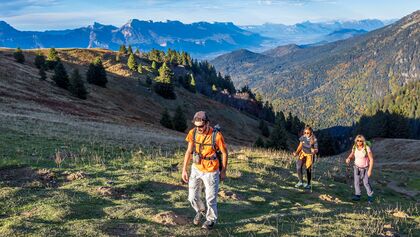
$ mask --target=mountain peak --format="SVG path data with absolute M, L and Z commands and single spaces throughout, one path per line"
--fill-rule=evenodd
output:
M 97 27 L 106 26 L 102 24 L 97 22 L 94 22 L 93 26 L 96 27 Z
M 0 30 L 4 31 L 9 30 L 17 31 L 16 30 L 15 28 L 14 28 L 6 22 L 4 21 L 0 21 Z

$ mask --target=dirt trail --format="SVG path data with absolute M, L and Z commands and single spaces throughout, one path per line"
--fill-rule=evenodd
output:
M 413 197 L 417 196 L 420 192 L 418 191 L 408 190 L 402 187 L 399 187 L 396 181 L 392 181 L 387 184 L 387 187 L 392 189 L 393 190 L 397 192 L 408 196 Z

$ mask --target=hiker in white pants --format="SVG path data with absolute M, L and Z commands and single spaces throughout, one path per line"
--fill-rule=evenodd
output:
M 184 182 L 188 182 L 189 190 L 188 200 L 196 212 L 193 222 L 194 225 L 199 225 L 202 218 L 205 217 L 206 221 L 203 223 L 202 228 L 209 229 L 213 228 L 217 220 L 218 215 L 217 206 L 217 199 L 219 184 L 219 180 L 223 180 L 226 176 L 226 172 L 228 157 L 227 149 L 222 135 L 217 127 L 213 128 L 209 126 L 209 121 L 208 117 L 204 111 L 200 111 L 195 114 L 192 122 L 196 127 L 190 130 L 186 138 L 188 146 L 184 159 L 182 174 L 182 178 Z M 187 167 L 192 158 L 193 164 L 191 167 L 191 173 L 188 177 Z M 204 186 L 205 192 L 205 196 L 206 202 L 204 203 L 201 198 L 201 193 Z
M 360 181 L 362 179 L 368 196 L 368 202 L 371 203 L 373 202 L 373 191 L 371 186 L 369 182 L 369 178 L 371 177 L 373 168 L 374 161 L 372 152 L 370 148 L 367 144 L 365 137 L 362 135 L 357 135 L 355 139 L 355 143 L 352 149 L 351 154 L 347 157 L 346 162 L 348 164 L 350 163 L 351 159 L 355 158 L 354 165 L 354 182 L 355 194 L 352 199 L 352 200 L 356 201 L 360 201 L 361 198 Z
M 206 209 L 203 201 L 201 198 L 201 193 L 204 185 L 205 189 L 205 196 L 207 208 L 206 217 L 207 220 L 215 222 L 217 219 L 217 201 L 219 178 L 219 171 L 213 172 L 202 172 L 193 165 L 191 169 L 191 174 L 189 178 L 189 192 L 188 199 L 194 209 L 198 213 L 203 213 Z

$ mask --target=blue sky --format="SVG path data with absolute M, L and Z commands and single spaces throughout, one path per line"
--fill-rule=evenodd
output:
M 19 30 L 39 30 L 75 28 L 89 25 L 96 21 L 105 24 L 120 26 L 124 24 L 130 19 L 152 20 L 156 21 L 179 20 L 185 23 L 204 21 L 232 22 L 239 25 L 262 24 L 267 22 L 276 23 L 292 24 L 306 20 L 317 21 L 363 19 L 391 19 L 400 18 L 415 11 L 420 9 L 420 0 L 292 0 L 179 0 L 124 0 L 120 1 L 114 0 L 0 0 L 0 20 L 4 20 Z

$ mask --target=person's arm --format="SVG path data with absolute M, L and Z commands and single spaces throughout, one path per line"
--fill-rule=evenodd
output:
M 301 152 L 303 144 L 304 143 L 300 142 L 295 152 L 293 152 L 293 156 L 295 156 Z
M 346 162 L 348 165 L 350 163 L 351 159 L 355 158 L 354 157 L 354 150 L 353 148 L 349 156 L 347 157 Z
M 220 165 L 219 163 L 220 169 L 221 167 L 220 174 L 220 179 L 223 180 L 226 178 L 226 172 L 228 164 L 228 153 L 224 139 L 223 135 L 219 132 L 218 132 L 216 136 L 216 145 L 222 154 L 222 160 Z
M 188 147 L 185 153 L 183 164 L 182 175 L 182 180 L 186 183 L 188 183 L 189 178 L 188 175 L 187 168 L 189 164 L 190 158 L 191 160 L 191 156 L 193 149 L 193 142 L 189 142 L 188 145 Z
M 318 152 L 318 145 L 317 140 L 315 140 L 314 147 L 315 148 L 311 148 L 312 155 L 313 154 L 317 154 Z
M 222 165 L 220 176 L 221 180 L 223 181 L 226 177 L 226 173 L 228 162 L 228 152 L 226 148 L 225 147 L 221 147 L 220 150 L 222 154 L 222 164 L 219 165 Z
M 369 151 L 368 153 L 369 163 L 368 176 L 369 178 L 372 174 L 373 167 L 374 163 L 373 155 L 371 151 Z

